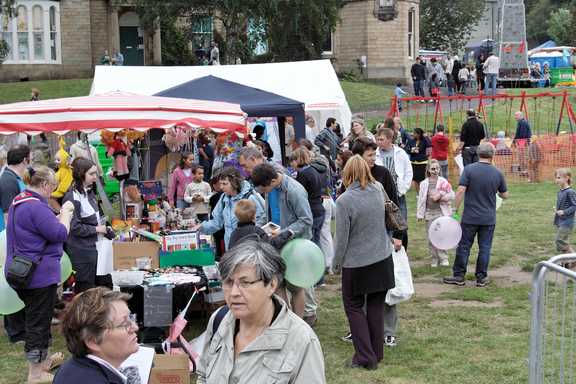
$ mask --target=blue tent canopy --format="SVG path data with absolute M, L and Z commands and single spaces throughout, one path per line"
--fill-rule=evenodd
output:
M 305 138 L 305 122 L 304 103 L 260 89 L 254 88 L 213 76 L 209 75 L 173 87 L 156 94 L 156 96 L 174 97 L 181 98 L 227 102 L 239 104 L 242 110 L 250 117 L 264 117 L 293 116 L 294 120 L 294 127 L 296 139 Z M 281 148 L 284 147 L 284 135 L 281 133 Z

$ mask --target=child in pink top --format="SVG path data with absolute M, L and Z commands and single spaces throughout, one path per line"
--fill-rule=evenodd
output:
M 185 202 L 184 197 L 187 185 L 193 181 L 192 167 L 194 160 L 194 155 L 191 153 L 183 153 L 178 167 L 171 174 L 168 186 L 168 200 L 171 206 L 182 209 L 187 208 L 189 204 Z

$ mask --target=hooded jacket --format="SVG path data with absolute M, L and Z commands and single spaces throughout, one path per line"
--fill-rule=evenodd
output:
M 226 249 L 228 249 L 231 235 L 238 225 L 238 221 L 234 213 L 234 209 L 237 202 L 243 199 L 248 199 L 253 201 L 256 206 L 256 226 L 262 226 L 266 224 L 266 217 L 265 202 L 263 198 L 256 192 L 248 181 L 243 181 L 241 190 L 237 195 L 231 196 L 223 194 L 212 212 L 212 219 L 201 224 L 199 231 L 205 234 L 212 234 L 223 228 L 225 232 L 224 238 Z
M 72 158 L 72 160 L 79 157 L 83 157 L 89 160 L 91 155 L 91 159 L 96 165 L 100 176 L 103 176 L 104 174 L 99 158 L 96 148 L 91 145 L 87 146 L 85 142 L 79 140 L 70 147 L 70 155 Z M 89 154 L 88 150 L 90 152 L 90 156 Z
M 70 187 L 73 180 L 73 176 L 72 169 L 70 165 L 70 155 L 65 151 L 63 146 L 64 144 L 63 139 L 61 139 L 60 144 L 60 148 L 57 154 L 60 159 L 60 163 L 58 169 L 55 176 L 58 183 L 57 189 L 53 192 L 51 196 L 58 199 L 63 197 Z

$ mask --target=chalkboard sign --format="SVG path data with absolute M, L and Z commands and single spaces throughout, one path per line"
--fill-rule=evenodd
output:
M 172 286 L 144 286 L 144 306 L 143 321 L 144 327 L 159 327 L 172 325 L 173 316 Z

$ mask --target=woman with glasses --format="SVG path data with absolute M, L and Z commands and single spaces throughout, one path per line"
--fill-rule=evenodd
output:
M 318 384 L 325 383 L 324 360 L 319 340 L 311 328 L 301 319 L 288 309 L 287 304 L 275 294 L 276 290 L 283 285 L 283 277 L 285 269 L 284 261 L 270 244 L 251 241 L 245 241 L 234 247 L 224 255 L 219 266 L 227 306 L 215 312 L 208 323 L 203 351 L 197 369 L 197 383 L 215 384 L 232 382 L 241 384 L 294 383 Z
M 64 363 L 55 376 L 53 384 L 68 384 L 72 383 L 91 384 L 127 384 L 126 374 L 120 371 L 120 365 L 132 354 L 138 351 L 137 333 L 138 329 L 135 317 L 131 314 L 127 305 L 130 295 L 100 287 L 88 290 L 75 297 L 68 307 L 62 321 L 62 332 L 72 357 Z
M 54 172 L 46 166 L 38 166 L 25 171 L 24 178 L 27 188 L 14 199 L 8 213 L 7 226 L 7 254 L 4 271 L 10 284 L 14 286 L 19 297 L 25 304 L 25 324 L 24 348 L 29 367 L 27 383 L 32 384 L 50 381 L 53 377 L 48 372 L 53 362 L 62 358 L 61 353 L 48 357 L 48 349 L 51 337 L 50 330 L 56 296 L 57 285 L 60 281 L 60 259 L 63 253 L 63 245 L 67 238 L 74 207 L 70 202 L 62 205 L 60 216 L 55 216 L 47 201 L 58 184 Z M 13 280 L 7 271 L 11 270 L 12 264 L 23 259 L 36 263 L 36 267 L 32 272 L 31 280 L 24 286 Z

